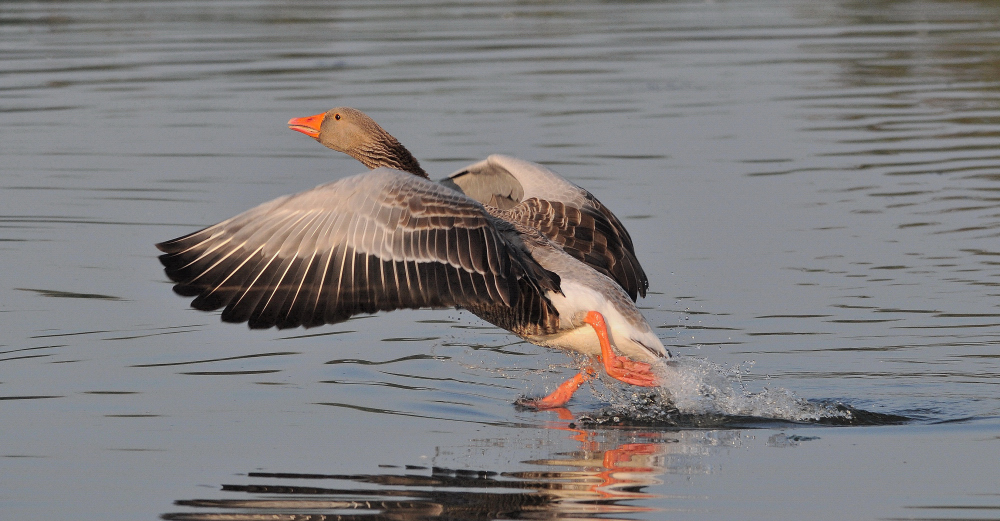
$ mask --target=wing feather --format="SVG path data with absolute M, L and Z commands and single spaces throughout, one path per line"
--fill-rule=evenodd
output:
M 512 226 L 491 215 L 483 206 L 463 195 L 407 173 L 380 169 L 271 201 L 218 224 L 156 246 L 165 253 L 159 257 L 177 293 L 194 298 L 191 305 L 201 310 L 222 309 L 222 319 L 231 322 L 246 322 L 253 328 L 312 326 L 343 321 L 357 314 L 404 308 L 443 307 L 509 307 L 521 301 L 550 306 L 543 292 L 558 289 L 558 276 L 542 268 L 534 260 Z
M 503 218 L 534 228 L 558 245 L 567 253 L 617 282 L 633 300 L 645 295 L 648 288 L 648 279 L 636 257 L 632 240 L 627 230 L 617 217 L 589 192 L 540 165 L 501 155 L 493 155 L 485 160 L 462 169 L 441 182 L 441 184 L 465 194 L 485 205 L 501 210 Z

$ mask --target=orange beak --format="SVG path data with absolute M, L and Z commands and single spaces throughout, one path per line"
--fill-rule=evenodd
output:
M 326 113 L 321 113 L 313 116 L 298 118 L 293 118 L 288 121 L 288 125 L 291 130 L 298 131 L 316 139 L 318 139 L 320 133 L 321 125 L 325 117 Z

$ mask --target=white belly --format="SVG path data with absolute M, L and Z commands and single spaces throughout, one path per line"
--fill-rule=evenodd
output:
M 631 300 L 615 282 L 557 249 L 540 249 L 538 258 L 542 266 L 557 272 L 561 268 L 569 268 L 570 274 L 562 276 L 560 286 L 561 292 L 547 292 L 546 296 L 558 312 L 561 331 L 554 334 L 530 338 L 532 342 L 545 346 L 578 352 L 596 357 L 601 354 L 601 347 L 597 334 L 592 326 L 584 322 L 584 318 L 590 311 L 598 312 L 604 317 L 611 346 L 616 353 L 638 361 L 651 362 L 669 356 L 662 344 Z
M 592 356 L 597 356 L 601 354 L 601 348 L 598 337 L 594 329 L 589 324 L 569 330 L 565 330 L 555 334 L 539 337 L 532 339 L 535 343 L 549 347 L 578 352 Z

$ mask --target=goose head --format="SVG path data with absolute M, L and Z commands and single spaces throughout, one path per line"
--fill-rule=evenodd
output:
M 325 146 L 353 157 L 370 169 L 387 167 L 409 172 L 420 177 L 428 178 L 427 174 L 408 150 L 366 114 L 359 110 L 348 107 L 337 107 L 326 112 L 306 117 L 290 119 L 288 123 L 289 128 L 312 137 Z

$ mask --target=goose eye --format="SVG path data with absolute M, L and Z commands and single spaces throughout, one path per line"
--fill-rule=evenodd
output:
M 341 119 L 341 115 L 338 113 L 339 114 L 335 114 L 334 119 L 339 121 Z

